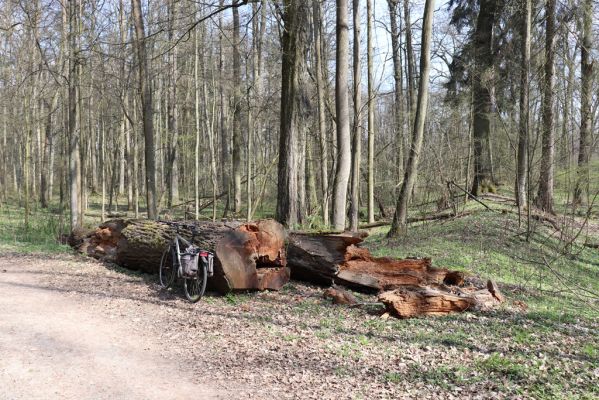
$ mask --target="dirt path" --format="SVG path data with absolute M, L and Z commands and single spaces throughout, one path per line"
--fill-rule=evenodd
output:
M 191 371 L 161 355 L 161 339 L 155 335 L 131 336 L 129 324 L 118 318 L 111 318 L 96 312 L 94 307 L 89 304 L 93 299 L 81 296 L 73 297 L 68 292 L 48 289 L 40 280 L 44 275 L 30 263 L 15 263 L 0 256 L 0 399 L 154 399 L 158 400 L 177 399 L 219 399 L 230 398 L 224 390 L 195 382 Z

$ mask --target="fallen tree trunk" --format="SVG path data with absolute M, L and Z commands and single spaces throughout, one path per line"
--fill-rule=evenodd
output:
M 231 222 L 220 223 L 187 221 L 178 225 L 180 235 L 188 240 L 192 240 L 191 225 L 198 232 L 193 238 L 193 243 L 215 254 L 214 275 L 208 282 L 209 288 L 224 293 L 233 290 L 256 289 L 260 290 L 269 289 L 279 290 L 289 280 L 290 272 L 286 265 L 285 242 L 285 230 L 280 224 L 272 220 L 264 220 L 251 223 Z M 104 223 L 77 243 L 77 249 L 83 253 L 131 269 L 152 273 L 158 273 L 161 256 L 176 233 L 174 226 L 150 220 L 116 219 Z
M 368 250 L 356 246 L 364 239 L 346 234 L 315 234 L 291 233 L 289 237 L 288 252 L 288 263 L 293 278 L 319 284 L 332 284 L 333 282 L 361 290 L 378 292 L 384 290 L 389 290 L 406 285 L 414 285 L 439 284 L 456 285 L 463 283 L 463 276 L 460 272 L 452 271 L 442 268 L 433 268 L 429 258 L 407 259 L 395 259 L 384 257 L 373 257 Z

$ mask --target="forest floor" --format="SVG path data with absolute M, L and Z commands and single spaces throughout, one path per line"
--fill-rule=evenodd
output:
M 180 291 L 161 291 L 154 276 L 139 274 L 74 255 L 58 244 L 37 244 L 37 234 L 21 235 L 4 213 L 0 219 L 0 329 L 0 388 L 14 398 L 66 398 L 74 392 L 84 398 L 137 398 L 188 399 L 186 390 L 195 390 L 195 397 L 233 399 L 405 399 L 521 398 L 590 399 L 599 398 L 599 341 L 597 330 L 599 323 L 599 251 L 576 245 L 564 252 L 551 227 L 539 227 L 527 243 L 520 234 L 514 215 L 482 212 L 465 217 L 411 227 L 409 235 L 399 240 L 386 240 L 383 228 L 374 229 L 366 244 L 376 255 L 431 256 L 435 265 L 459 269 L 497 281 L 509 300 L 505 307 L 490 313 L 465 313 L 443 317 L 402 320 L 382 318 L 375 310 L 351 309 L 332 305 L 321 296 L 322 288 L 291 281 L 282 291 L 208 296 L 194 306 L 185 301 Z M 374 298 L 357 294 L 368 302 Z

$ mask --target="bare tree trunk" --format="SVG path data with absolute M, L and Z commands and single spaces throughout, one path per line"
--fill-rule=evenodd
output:
M 242 123 L 241 118 L 241 57 L 239 49 L 240 43 L 240 28 L 239 11 L 237 7 L 233 7 L 233 36 L 232 40 L 233 46 L 233 114 L 233 140 L 232 159 L 234 190 L 234 212 L 238 214 L 241 210 L 242 193 L 241 184 L 241 152 L 242 148 L 241 127 Z
M 282 41 L 282 69 L 281 104 L 278 183 L 276 219 L 286 226 L 293 226 L 299 222 L 299 210 L 298 163 L 299 151 L 298 146 L 301 133 L 300 121 L 301 107 L 299 92 L 305 42 L 303 34 L 307 20 L 307 14 L 308 10 L 305 3 L 292 0 L 284 0 L 284 29 Z
M 407 86 L 408 94 L 407 99 L 409 120 L 408 126 L 412 126 L 416 104 L 415 103 L 415 69 L 414 52 L 412 42 L 412 33 L 409 0 L 404 0 L 403 5 L 405 28 L 406 51 L 407 65 Z
M 577 176 L 576 186 L 574 192 L 573 204 L 581 204 L 583 191 L 585 191 L 589 181 L 589 163 L 591 152 L 591 145 L 592 125 L 593 115 L 591 107 L 593 95 L 592 89 L 593 75 L 593 63 L 591 52 L 593 43 L 592 40 L 593 5 L 591 0 L 585 0 L 583 4 L 582 38 L 581 55 L 581 104 L 580 108 L 581 116 L 580 135 Z
M 178 74 L 178 67 L 177 46 L 175 45 L 175 24 L 178 18 L 177 7 L 177 2 L 173 0 L 169 1 L 169 41 L 173 47 L 170 53 L 170 65 L 167 112 L 168 116 L 167 122 L 168 126 L 169 138 L 168 142 L 169 146 L 168 167 L 168 206 L 171 207 L 179 202 L 179 198 L 178 182 L 179 178 L 179 151 L 178 147 L 179 135 L 179 115 L 177 94 Z
M 77 126 L 78 122 L 79 73 L 79 69 L 77 57 L 78 53 L 78 40 L 77 36 L 78 28 L 78 0 L 69 0 L 68 6 L 69 64 L 69 80 L 68 97 L 69 111 L 68 115 L 69 151 L 69 168 L 70 190 L 70 214 L 71 230 L 81 226 L 80 213 L 81 206 L 80 202 L 81 182 L 80 149 L 80 137 Z
M 494 191 L 494 185 L 492 177 L 492 168 L 491 151 L 489 145 L 489 137 L 491 130 L 492 106 L 492 90 L 494 77 L 493 34 L 493 26 L 495 25 L 497 2 L 493 0 L 481 0 L 479 13 L 477 19 L 474 37 L 475 67 L 473 81 L 473 134 L 474 176 L 472 191 L 475 195 L 487 191 Z
M 404 158 L 403 157 L 403 146 L 404 134 L 402 120 L 402 94 L 403 90 L 402 71 L 400 56 L 400 49 L 399 38 L 400 32 L 397 23 L 397 8 L 398 0 L 388 0 L 388 5 L 390 17 L 393 69 L 395 85 L 394 88 L 394 124 L 396 143 L 396 159 L 397 175 L 399 180 L 400 174 L 403 169 Z
M 336 59 L 336 94 L 337 138 L 338 154 L 335 177 L 333 197 L 333 225 L 336 230 L 345 230 L 346 212 L 347 188 L 350 176 L 351 160 L 349 120 L 348 89 L 348 52 L 349 42 L 348 33 L 349 29 L 348 24 L 348 7 L 347 0 L 336 0 L 336 34 L 337 38 Z
M 154 141 L 151 84 L 146 53 L 145 32 L 140 0 L 131 0 L 136 37 L 135 43 L 136 47 L 139 73 L 139 80 L 141 97 L 143 125 L 145 144 L 144 154 L 145 158 L 146 182 L 147 212 L 149 219 L 157 219 L 156 199 L 155 166 L 155 150 Z
M 313 26 L 315 53 L 315 68 L 316 84 L 318 104 L 318 126 L 321 161 L 321 167 L 320 172 L 322 196 L 322 209 L 323 223 L 326 228 L 330 223 L 329 218 L 330 214 L 329 205 L 329 196 L 328 157 L 329 157 L 325 111 L 326 107 L 324 98 L 324 94 L 326 87 L 323 77 L 323 68 L 321 42 L 322 20 L 321 5 L 319 0 L 313 0 L 312 4 L 313 8 Z
M 543 125 L 541 162 L 538 191 L 535 201 L 535 205 L 542 210 L 548 212 L 553 213 L 554 159 L 555 148 L 554 143 L 554 118 L 553 114 L 554 84 L 554 74 L 555 68 L 554 64 L 555 52 L 555 14 L 556 0 L 547 0 L 546 11 L 545 66 L 544 65 L 545 73 L 543 84 L 543 89 L 544 93 L 543 97 L 542 114 Z
M 361 143 L 361 73 L 360 36 L 360 0 L 353 0 L 353 26 L 354 30 L 353 47 L 353 89 L 354 111 L 353 134 L 353 145 L 351 150 L 352 158 L 351 192 L 350 211 L 350 231 L 357 231 L 359 222 L 359 203 L 360 181 Z
M 522 58 L 520 86 L 520 104 L 519 127 L 519 135 L 517 155 L 516 182 L 516 196 L 517 204 L 520 210 L 527 204 L 527 187 L 528 165 L 528 152 L 529 130 L 530 121 L 529 118 L 529 82 L 531 45 L 530 41 L 531 33 L 531 27 L 532 5 L 531 0 L 522 0 L 523 10 L 521 25 L 522 44 L 521 49 Z
M 407 211 L 410 198 L 417 175 L 418 160 L 422 147 L 427 109 L 430 66 L 430 45 L 432 34 L 432 27 L 434 8 L 434 0 L 426 0 L 424 11 L 420 63 L 420 78 L 416 111 L 413 128 L 413 136 L 404 178 L 399 195 L 392 225 L 388 235 L 390 237 L 398 235 L 405 230 L 407 219 Z
M 368 223 L 374 223 L 374 217 L 374 157 L 375 129 L 374 120 L 375 99 L 374 90 L 373 61 L 373 46 L 372 42 L 373 30 L 373 0 L 367 0 L 367 63 L 368 85 Z

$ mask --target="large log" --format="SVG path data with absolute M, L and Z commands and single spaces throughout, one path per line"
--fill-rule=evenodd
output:
M 237 221 L 220 223 L 189 221 L 179 224 L 179 234 L 189 240 L 192 239 L 192 224 L 198 233 L 193 238 L 194 244 L 215 254 L 214 275 L 208 282 L 209 288 L 224 293 L 233 290 L 256 289 L 260 290 L 269 289 L 279 290 L 289 280 L 290 272 L 286 265 L 285 242 L 285 229 L 278 223 L 271 220 L 265 220 L 249 223 L 242 223 Z M 178 230 L 172 225 L 149 220 L 115 219 L 104 223 L 79 243 L 78 250 L 93 257 L 108 261 L 127 268 L 157 274 L 162 254 Z
M 357 246 L 364 239 L 347 234 L 317 234 L 291 233 L 289 237 L 288 252 L 288 265 L 291 269 L 292 278 L 320 284 L 327 284 L 336 283 L 362 290 L 379 292 L 385 290 L 390 290 L 406 285 L 418 285 L 437 284 L 458 285 L 463 282 L 463 275 L 459 272 L 441 268 L 433 268 L 429 258 L 407 259 L 395 259 L 384 257 L 373 257 L 368 250 Z

